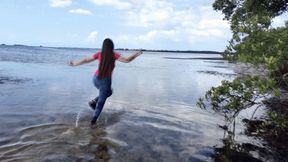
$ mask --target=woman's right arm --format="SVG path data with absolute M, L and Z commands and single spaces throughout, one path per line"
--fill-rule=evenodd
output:
M 89 57 L 86 57 L 78 61 L 69 61 L 68 65 L 72 66 L 76 66 L 84 64 L 91 62 L 95 60 L 93 56 Z
M 128 63 L 135 59 L 135 58 L 139 56 L 144 52 L 141 51 L 136 52 L 135 54 L 128 56 L 120 56 L 117 60 L 124 63 Z

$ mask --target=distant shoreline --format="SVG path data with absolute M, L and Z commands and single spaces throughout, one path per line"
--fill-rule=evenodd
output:
M 199 51 L 195 50 L 153 50 L 145 49 L 141 49 L 142 51 L 149 52 L 162 52 L 177 53 L 196 53 L 211 54 L 221 54 L 224 52 L 215 51 L 203 50 Z M 130 50 L 134 51 L 132 50 L 139 50 L 137 49 L 128 49 L 128 51 Z M 115 49 L 118 50 L 124 50 L 122 49 Z
M 216 51 L 204 50 L 173 50 L 160 50 L 144 49 L 137 49 L 121 48 L 117 48 L 114 50 L 125 51 L 134 51 L 141 50 L 145 52 L 159 52 L 180 53 L 192 53 L 214 54 L 222 54 L 223 52 Z M 100 49 L 98 48 L 89 48 L 73 47 L 57 47 L 41 46 L 43 45 L 38 46 L 34 46 L 18 44 L 11 45 L 1 44 L 0 46 L 15 46 L 32 47 L 41 47 L 50 48 L 67 49 Z

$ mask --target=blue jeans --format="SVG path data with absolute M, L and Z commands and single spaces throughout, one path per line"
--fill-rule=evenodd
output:
M 97 75 L 94 75 L 93 80 L 94 85 L 98 90 L 99 88 L 99 96 L 95 98 L 96 104 L 96 106 L 92 121 L 90 122 L 93 124 L 95 124 L 104 106 L 106 99 L 112 95 L 111 82 L 112 84 L 111 78 L 107 78 L 101 79 L 101 80 L 97 78 Z

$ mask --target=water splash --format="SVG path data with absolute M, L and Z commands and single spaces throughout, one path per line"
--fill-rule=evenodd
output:
M 76 129 L 79 125 L 80 118 L 82 111 L 82 109 L 80 109 L 76 116 L 75 125 Z

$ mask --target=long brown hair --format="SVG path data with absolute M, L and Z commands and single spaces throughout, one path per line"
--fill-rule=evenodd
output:
M 101 60 L 99 66 L 99 70 L 98 79 L 102 79 L 106 77 L 107 77 L 108 73 L 112 71 L 115 65 L 115 60 L 113 56 L 114 54 L 114 45 L 112 40 L 108 38 L 106 38 L 103 42 L 101 56 Z

